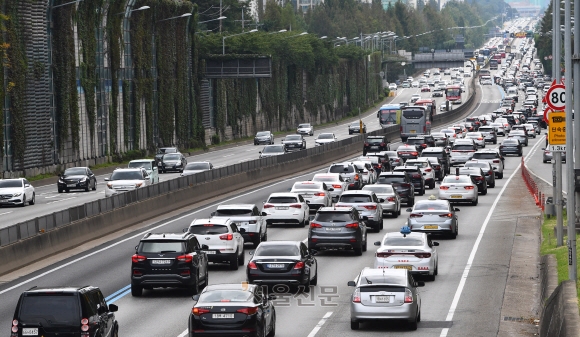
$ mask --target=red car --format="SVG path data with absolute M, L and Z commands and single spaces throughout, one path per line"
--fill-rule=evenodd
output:
M 421 87 L 421 92 L 430 92 L 431 90 L 429 86 L 427 85 L 425 85 Z

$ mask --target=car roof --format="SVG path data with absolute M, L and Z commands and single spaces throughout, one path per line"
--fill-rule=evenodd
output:
M 195 219 L 191 222 L 190 226 L 196 225 L 213 224 L 225 225 L 231 222 L 229 218 L 221 217 L 214 217 L 212 218 L 207 218 Z
M 266 241 L 262 241 L 260 244 L 260 246 L 268 246 L 275 245 L 273 246 L 280 245 L 292 245 L 301 246 L 299 245 L 303 242 L 300 241 L 284 240 L 270 240 Z
M 299 195 L 298 193 L 290 192 L 273 192 L 275 193 L 271 193 L 269 197 L 298 197 Z
M 181 241 L 186 239 L 193 234 L 188 233 L 148 233 L 140 240 L 143 241 L 147 241 L 152 240 L 150 241 L 159 240 L 170 240 Z
M 317 211 L 317 213 L 322 212 L 335 212 L 348 213 L 355 209 L 355 208 L 351 206 L 352 207 L 338 207 L 340 208 L 332 207 L 320 207 Z
M 24 293 L 39 293 L 54 292 L 58 293 L 67 292 L 90 291 L 89 290 L 97 289 L 99 288 L 92 286 L 88 285 L 86 286 L 65 286 L 43 287 L 33 287 L 25 291 Z
M 130 163 L 137 162 L 149 162 L 154 160 L 156 159 L 137 159 L 135 160 L 131 160 Z
M 236 290 L 252 292 L 257 286 L 258 285 L 251 284 L 244 282 L 240 282 L 242 283 L 222 284 L 215 284 L 209 285 L 204 288 L 203 292 L 206 292 L 216 290 Z
M 113 171 L 142 171 L 142 167 L 137 167 L 139 168 L 117 168 Z
M 365 190 L 347 190 L 342 193 L 343 197 L 345 195 L 371 195 L 375 193 L 373 191 Z
M 255 204 L 221 204 L 216 208 L 221 209 L 238 209 L 242 208 L 243 209 L 245 208 L 250 209 L 256 206 Z

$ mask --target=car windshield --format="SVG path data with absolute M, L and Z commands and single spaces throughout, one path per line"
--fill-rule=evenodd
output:
M 116 171 L 111 175 L 110 180 L 143 180 L 143 176 L 141 172 L 137 171 Z
M 305 189 L 318 190 L 322 189 L 322 185 L 321 187 L 320 184 L 312 183 L 295 183 L 292 188 L 293 189 L 303 190 Z
M 350 195 L 346 194 L 348 195 L 341 195 L 339 202 L 348 203 L 363 203 L 372 202 L 372 197 L 369 195 Z
M 274 197 L 270 197 L 268 201 L 267 200 L 268 203 L 279 204 L 285 204 L 296 203 L 298 202 L 298 198 L 297 197 L 289 196 L 278 196 Z
M 44 294 L 40 293 L 38 294 L 28 294 L 23 297 L 20 305 L 19 320 L 24 323 L 30 324 L 41 323 L 43 327 L 63 326 L 79 324 L 80 316 L 79 299 L 73 294 L 59 293 Z
M 332 139 L 334 138 L 333 134 L 320 134 L 318 137 L 318 139 Z
M 425 201 L 423 202 L 419 202 L 415 205 L 414 210 L 448 210 L 449 208 L 447 204 L 443 202 L 437 202 Z
M 65 169 L 64 175 L 85 175 L 86 173 L 86 169 L 84 168 L 70 168 L 66 170 Z
M 213 290 L 204 292 L 200 295 L 199 302 L 247 302 L 252 301 L 253 295 L 251 292 L 240 290 Z
M 148 162 L 130 162 L 128 166 L 130 168 L 137 168 L 142 167 L 148 170 L 151 170 L 152 168 L 151 162 L 150 161 Z
M 7 188 L 22 187 L 23 185 L 23 181 L 19 179 L 14 179 L 16 180 L 0 180 L 0 188 Z
M 224 225 L 210 224 L 197 224 L 189 227 L 189 233 L 191 233 L 197 235 L 212 235 L 228 233 L 228 227 Z
M 256 137 L 261 137 L 268 136 L 271 134 L 268 132 L 258 132 L 256 135 Z
M 163 157 L 163 160 L 173 160 L 177 161 L 181 159 L 181 156 L 178 154 L 168 154 Z
M 325 222 L 349 222 L 353 220 L 350 215 L 350 213 L 344 212 L 317 212 L 315 216 L 314 221 Z
M 286 136 L 285 139 L 287 141 L 301 140 L 301 136 L 299 135 L 288 135 L 290 136 Z
M 189 163 L 185 168 L 185 170 L 209 170 L 210 168 L 210 167 L 209 163 Z
M 334 165 L 330 167 L 329 172 L 332 173 L 352 173 L 354 172 L 354 168 L 352 166 L 348 165 Z
M 404 183 L 405 181 L 405 177 L 402 175 L 390 175 L 386 176 L 379 176 L 377 182 L 379 184 L 383 184 L 400 183 Z
M 399 236 L 389 236 L 384 240 L 383 245 L 386 246 L 422 246 L 424 245 L 422 237 L 410 236 L 405 237 Z
M 421 157 L 428 157 L 441 158 L 443 157 L 443 153 L 441 152 L 437 152 L 423 151 L 421 155 Z
M 248 216 L 252 215 L 252 209 L 239 208 L 237 209 L 233 208 L 231 209 L 218 209 L 216 212 L 216 216 L 240 216 L 238 215 Z
M 393 194 L 394 192 L 392 186 L 384 185 L 368 185 L 363 187 L 363 190 L 370 190 L 376 193 L 377 194 Z
M 300 128 L 310 128 L 310 124 L 301 124 L 297 127 Z
M 368 143 L 373 144 L 379 144 L 383 142 L 383 139 L 381 138 L 368 138 L 367 141 Z
M 277 146 L 266 146 L 263 151 L 263 153 L 279 153 L 284 152 L 284 148 L 285 147 L 276 145 Z
M 471 145 L 454 145 L 453 150 L 474 150 L 474 147 Z
M 296 256 L 300 255 L 299 247 L 296 245 L 278 244 L 272 245 L 260 245 L 254 254 L 254 256 Z
M 360 284 L 365 286 L 360 288 L 360 292 L 375 292 L 377 288 L 376 284 L 377 285 L 405 285 L 407 281 L 406 276 L 390 275 L 372 275 L 366 276 L 362 275 L 360 279 Z M 389 291 L 404 292 L 405 287 L 388 287 Z M 380 289 L 384 289 L 384 287 L 378 287 Z M 370 285 L 374 285 L 376 286 L 368 286 Z
M 177 152 L 177 149 L 175 148 L 163 148 L 159 149 L 157 153 L 160 154 L 173 153 Z
M 146 253 L 159 253 L 166 252 L 164 253 L 177 252 L 182 252 L 184 249 L 184 242 L 178 241 L 142 241 L 139 248 L 139 252 Z
M 452 176 L 447 176 L 443 179 L 442 184 L 453 184 L 457 183 L 462 184 L 470 184 L 472 183 L 471 179 L 467 176 L 461 176 L 463 175 L 456 176 L 458 175 L 454 175 Z
M 502 142 L 502 145 L 517 145 L 519 144 L 517 140 L 506 140 Z

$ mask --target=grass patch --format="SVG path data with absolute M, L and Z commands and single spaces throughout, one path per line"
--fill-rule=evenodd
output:
M 46 174 L 42 174 L 30 177 L 26 177 L 27 180 L 31 182 L 40 180 L 48 178 L 54 177 L 57 175 L 54 173 L 44 173 Z

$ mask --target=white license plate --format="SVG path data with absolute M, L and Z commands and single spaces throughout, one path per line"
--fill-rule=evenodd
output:
M 290 208 L 286 206 L 276 206 L 276 208 L 274 209 L 279 210 L 287 210 Z
M 327 231 L 333 231 L 338 232 L 336 231 L 341 231 L 341 228 L 338 228 L 328 227 L 324 229 Z
M 37 336 L 38 334 L 38 328 L 23 328 L 22 331 L 22 336 Z
M 151 264 L 154 265 L 166 265 L 171 264 L 171 260 L 151 260 Z
M 390 296 L 374 296 L 375 298 L 375 302 L 378 303 L 390 303 Z
M 267 264 L 267 267 L 270 268 L 283 268 L 286 266 L 283 264 Z
M 67 187 L 70 187 L 68 188 L 72 187 L 76 187 L 77 184 L 67 184 Z
M 228 318 L 232 319 L 234 318 L 234 314 L 212 314 L 212 318 L 215 319 L 228 319 Z
M 205 251 L 206 254 L 215 254 L 218 252 L 214 251 Z

